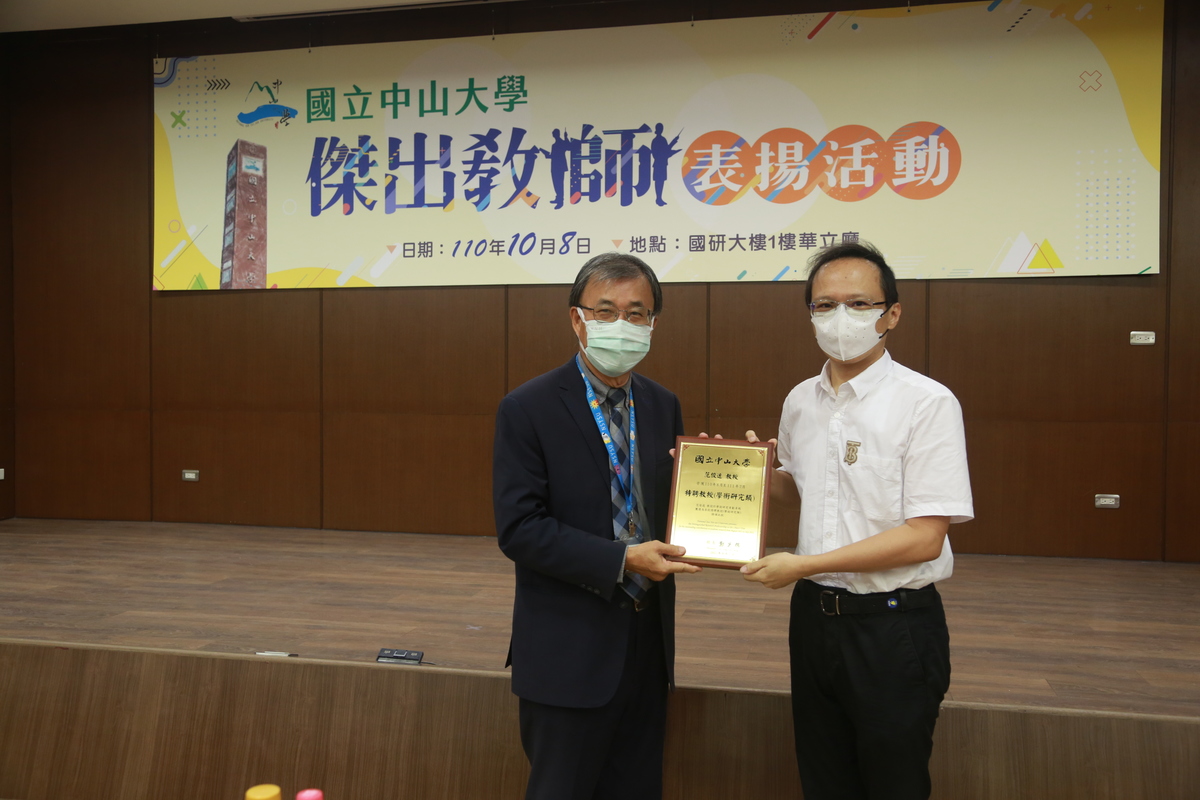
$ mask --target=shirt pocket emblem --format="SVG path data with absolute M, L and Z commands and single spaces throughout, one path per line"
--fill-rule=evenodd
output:
M 853 465 L 858 459 L 858 449 L 861 445 L 862 442 L 847 440 L 846 445 L 846 450 L 844 460 L 847 465 Z

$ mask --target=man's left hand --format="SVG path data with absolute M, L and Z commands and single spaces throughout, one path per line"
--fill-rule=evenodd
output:
M 676 448 L 670 448 L 668 452 L 672 458 L 676 457 Z M 698 438 L 710 438 L 706 432 L 701 432 L 698 434 Z M 717 439 L 721 439 L 724 437 L 720 434 L 716 434 L 713 438 Z
M 741 567 L 740 571 L 747 581 L 758 582 L 771 589 L 778 589 L 789 585 L 810 573 L 805 569 L 806 557 L 784 552 L 769 555 L 761 559 Z

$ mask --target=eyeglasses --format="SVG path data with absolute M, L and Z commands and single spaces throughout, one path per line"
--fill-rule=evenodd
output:
M 809 304 L 810 314 L 815 317 L 825 317 L 835 312 L 839 305 L 845 306 L 848 312 L 853 316 L 864 316 L 878 306 L 888 306 L 886 301 L 875 302 L 864 300 L 853 300 L 842 303 L 828 300 L 823 300 Z
M 634 325 L 643 326 L 650 324 L 652 316 L 647 310 L 637 308 L 624 311 L 609 307 L 596 308 L 579 305 L 578 308 L 592 312 L 595 319 L 601 322 L 614 322 L 622 318 Z

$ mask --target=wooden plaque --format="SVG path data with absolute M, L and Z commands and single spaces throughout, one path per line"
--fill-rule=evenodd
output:
M 679 436 L 676 441 L 676 454 L 671 492 L 667 542 L 685 547 L 686 555 L 675 560 L 698 565 L 737 569 L 764 556 L 771 478 L 774 462 L 774 444 L 762 442 Z

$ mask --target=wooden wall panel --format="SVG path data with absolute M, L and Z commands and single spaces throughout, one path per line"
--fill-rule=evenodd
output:
M 1027 713 L 1021 707 L 945 704 L 938 723 L 930 768 L 933 779 L 933 800 L 1124 800 L 1128 798 L 1186 798 L 1194 795 L 1200 776 L 1200 723 L 1190 718 L 1137 715 L 1097 715 L 1084 712 Z
M 1161 473 L 1163 456 L 1160 422 L 1086 422 L 997 419 L 967 419 L 966 426 L 976 521 L 951 527 L 952 544 L 958 552 L 1098 558 L 1161 559 L 1162 537 Z M 1120 509 L 1095 509 L 1094 494 L 1120 494 Z
M 321 381 L 321 298 L 319 292 L 284 291 L 248 292 L 154 292 L 152 307 L 153 329 L 153 406 L 155 411 L 216 410 L 311 412 L 320 411 Z
M 929 337 L 928 316 L 929 309 L 928 304 L 930 281 L 904 280 L 897 282 L 901 308 L 901 321 L 889 335 L 888 349 L 894 359 L 905 366 L 928 375 L 928 341 Z
M 168 652 L 118 651 L 0 644 L 0 796 L 36 799 L 62 797 L 132 800 L 171 797 L 238 798 L 253 784 L 277 783 L 289 798 L 303 788 L 321 787 L 328 797 L 355 800 L 399 795 L 435 800 L 520 797 L 527 770 L 516 732 L 517 703 L 505 675 L 348 664 L 203 657 Z
M 120 410 L 148 408 L 149 374 L 149 129 L 143 112 L 150 106 L 144 54 L 115 44 L 82 44 L 75 48 L 28 55 L 22 70 L 42 77 L 36 81 L 18 81 L 13 88 L 18 118 L 39 120 L 40 148 L 66 155 L 62 158 L 14 158 L 12 179 L 14 194 L 21 199 L 13 208 L 16 327 L 17 404 L 21 408 L 86 408 Z M 71 86 L 72 102 L 62 103 L 48 99 L 44 86 Z M 86 145 L 78 122 L 86 118 Z
M 670 697 L 664 773 L 664 800 L 696 800 L 704 798 L 802 798 L 795 759 L 790 702 L 786 695 L 680 689 Z
M 293 527 L 321 527 L 321 420 L 318 412 L 191 409 L 154 412 L 153 425 L 154 479 L 154 520 L 174 522 L 204 522 Z M 182 481 L 182 469 L 200 469 L 199 482 Z
M 15 393 L 13 351 L 12 191 L 11 160 L 13 154 L 10 105 L 6 103 L 0 106 L 0 467 L 6 470 L 4 479 L 0 484 L 0 518 L 11 518 L 15 512 L 14 472 L 15 452 Z M 11 86 L 14 80 L 11 47 L 0 53 L 0 83 Z
M 316 292 L 275 292 L 154 293 L 152 308 L 153 332 L 153 384 L 154 520 L 320 527 L 321 522 L 320 351 L 320 295 Z M 181 470 L 200 469 L 200 482 L 183 482 Z
M 562 365 L 578 351 L 578 342 L 570 325 L 568 302 L 570 285 L 543 285 L 539 286 L 512 286 L 507 288 L 507 368 L 506 393 L 535 377 Z
M 1200 562 L 1200 526 L 1197 522 L 1197 489 L 1200 485 L 1200 475 L 1194 462 L 1200 450 L 1200 420 L 1183 421 L 1177 418 L 1170 421 L 1166 446 L 1167 451 L 1166 534 L 1165 559 L 1171 561 Z M 1190 369 L 1200 368 L 1193 364 Z
M 518 800 L 529 772 L 518 739 L 517 703 L 505 674 L 334 662 L 264 659 L 0 642 L 0 796 L 36 800 L 67 797 L 131 800 L 179 796 L 239 798 L 249 786 L 268 781 L 280 785 L 286 798 L 303 788 L 320 787 L 331 799 L 364 800 L 400 794 L 425 800 Z M 1190 718 L 1068 712 L 947 702 L 943 707 L 930 766 L 935 799 L 960 800 L 1104 800 L 1190 797 L 1200 780 L 1200 722 Z M 671 696 L 664 768 L 665 799 L 712 800 L 740 797 L 799 797 L 787 694 L 684 688 Z
M 809 317 L 804 307 L 804 286 L 802 282 L 781 283 L 713 284 L 710 290 L 710 371 L 709 412 L 712 431 L 728 436 L 741 435 L 744 431 L 726 429 L 726 419 L 755 418 L 773 421 L 769 435 L 775 435 L 783 400 L 795 385 L 820 371 L 825 357 L 815 342 Z
M 14 118 L 38 120 L 38 151 L 62 157 L 29 157 L 25 146 L 13 159 L 13 240 L 17 428 L 17 514 L 106 518 L 148 519 L 150 515 L 149 358 L 149 301 L 150 131 L 146 115 L 151 99 L 144 51 L 126 42 L 85 42 L 23 52 L 22 72 L 39 78 L 13 82 Z M 48 86 L 69 87 L 69 103 L 45 90 Z
M 967 410 L 967 418 L 1073 421 L 1162 421 L 1163 413 L 1165 347 L 1129 345 L 1130 330 L 1165 330 L 1164 276 L 1114 278 L 978 280 L 930 282 L 931 376 L 951 387 Z
M 323 431 L 324 519 L 325 527 L 440 533 L 490 534 L 494 528 L 491 506 L 491 457 L 494 415 L 505 387 L 505 289 L 496 287 L 334 291 L 323 293 L 324 420 Z
M 56 518 L 126 520 L 146 520 L 150 518 L 151 500 L 149 457 L 151 448 L 150 413 L 146 410 L 26 410 L 18 410 L 16 417 L 17 489 L 16 516 Z
M 327 411 L 324 416 L 324 528 L 480 535 L 495 535 L 491 482 L 494 409 L 482 415 L 430 415 Z
M 467 287 L 323 291 L 323 405 L 326 411 L 388 412 L 407 414 L 493 414 L 505 390 L 505 290 L 501 287 Z
M 688 431 L 699 433 L 698 427 L 705 428 L 708 378 L 708 286 L 701 284 L 663 284 L 663 314 L 656 323 L 651 350 L 637 368 L 638 372 L 654 380 L 675 393 L 679 398 Z
M 1162 478 L 1165 347 L 1135 347 L 1128 343 L 1131 330 L 1164 330 L 1165 279 L 1161 276 L 1127 278 L 984 281 L 939 281 L 930 283 L 930 375 L 953 389 L 965 409 L 977 519 L 954 531 L 959 550 L 970 552 L 1127 558 L 1162 558 Z M 1095 493 L 1121 493 L 1121 508 L 1116 511 L 1094 509 Z
M 15 498 L 15 485 L 17 476 L 14 470 L 15 456 L 16 414 L 12 407 L 0 409 L 0 462 L 5 470 L 5 477 L 0 483 L 0 519 L 6 519 L 15 516 L 16 503 Z
M 1174 4 L 1175 24 L 1172 124 L 1175 133 L 1169 159 L 1171 193 L 1169 210 L 1170 284 L 1170 327 L 1167 335 L 1169 392 L 1166 475 L 1166 556 L 1167 560 L 1200 561 L 1200 529 L 1193 500 L 1200 482 L 1200 461 L 1195 457 L 1200 440 L 1200 315 L 1197 311 L 1197 300 L 1200 296 L 1200 227 L 1195 223 L 1200 217 L 1200 145 L 1194 133 L 1200 126 L 1200 10 L 1195 3 L 1179 2 Z

